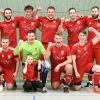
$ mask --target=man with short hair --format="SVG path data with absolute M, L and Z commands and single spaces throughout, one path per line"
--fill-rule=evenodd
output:
M 61 74 L 62 73 L 64 73 L 65 77 L 64 75 L 65 80 L 64 81 L 64 92 L 69 92 L 69 86 L 71 82 L 72 75 L 72 71 L 73 69 L 71 64 L 72 62 L 70 50 L 68 45 L 64 44 L 62 41 L 62 35 L 60 34 L 55 34 L 54 39 L 55 43 L 54 44 L 50 43 L 49 44 L 46 52 L 45 59 L 46 59 L 50 58 L 51 64 L 51 84 L 52 88 L 56 90 L 57 89 L 58 89 L 61 84 L 61 78 L 60 80 Z
M 10 41 L 10 44 L 8 44 L 12 47 L 15 47 L 17 44 L 17 40 L 16 36 L 17 36 L 16 32 L 17 24 L 13 18 L 12 17 L 12 12 L 11 8 L 5 8 L 3 13 L 4 21 L 1 21 L 0 24 L 0 39 L 4 36 L 8 36 Z
M 23 42 L 22 40 L 20 41 L 19 42 L 17 46 L 14 51 L 15 56 L 16 55 L 19 55 L 21 51 L 22 55 L 22 63 L 24 64 L 26 60 L 27 54 L 29 54 L 29 53 L 33 55 L 33 60 L 35 61 L 39 61 L 42 55 L 43 57 L 45 53 L 45 50 L 42 44 L 39 40 L 35 40 L 35 34 L 33 30 L 29 30 L 27 33 L 27 40 Z M 47 73 L 47 70 L 45 74 L 43 70 L 42 75 L 42 81 L 43 85 L 44 89 L 43 87 L 43 92 L 46 91 L 46 87 L 45 87 L 47 75 L 48 71 Z M 44 57 L 40 60 L 45 60 L 43 59 Z
M 80 90 L 81 88 L 81 84 L 84 73 L 88 73 L 93 74 L 95 71 L 95 73 L 99 73 L 100 71 L 100 65 L 93 65 L 93 63 L 91 63 L 89 59 L 90 55 L 90 52 L 93 47 L 93 45 L 97 44 L 100 40 L 100 33 L 93 28 L 91 27 L 90 26 L 89 31 L 93 31 L 94 32 L 96 36 L 90 41 L 87 41 L 87 36 L 86 32 L 80 32 L 78 37 L 79 41 L 79 42 L 75 44 L 72 48 L 72 55 L 73 65 L 75 73 L 74 77 L 73 78 L 73 89 L 76 90 Z
M 2 71 L 1 71 L 3 75 L 4 81 L 6 82 L 6 86 L 8 90 L 12 90 L 14 88 L 15 82 L 14 80 L 16 79 L 18 71 L 19 65 L 19 59 L 15 56 L 14 55 L 14 49 L 10 47 L 9 48 L 9 44 L 10 42 L 8 37 L 2 37 L 1 41 L 0 56 L 0 65 L 2 69 Z
M 34 32 L 36 32 L 36 30 L 39 26 L 39 22 L 37 18 L 35 16 L 35 11 L 33 7 L 34 6 L 28 5 L 27 4 L 24 8 L 25 16 L 15 16 L 15 21 L 16 21 L 19 28 L 19 39 L 22 40 L 27 40 L 27 34 L 26 34 L 28 30 L 34 30 Z M 37 34 L 35 34 L 35 35 L 36 35 Z
M 43 17 L 44 16 L 39 16 L 38 18 L 40 22 L 41 26 L 41 29 L 40 29 L 42 33 L 42 35 L 41 39 L 43 46 L 44 44 L 45 49 L 47 49 L 49 42 L 54 42 L 54 36 L 55 34 L 58 30 L 58 28 L 61 22 L 61 19 L 60 18 L 56 18 L 55 13 L 55 7 L 51 6 L 50 5 L 47 9 L 47 16 Z
M 67 30 L 68 36 L 68 44 L 70 47 L 71 48 L 74 44 L 78 42 L 78 36 L 79 32 L 83 31 L 85 28 L 85 18 L 84 17 L 80 18 L 82 17 L 78 17 L 77 12 L 75 8 L 69 8 L 68 13 L 70 18 L 68 19 L 62 19 L 65 20 L 61 22 L 63 22 L 61 26 L 60 28 L 59 26 L 59 32 L 62 33 L 66 30 Z
M 95 28 L 99 33 L 100 31 L 100 18 L 99 18 L 100 16 L 99 11 L 99 7 L 97 6 L 93 6 L 91 9 L 91 16 L 88 16 L 86 19 L 86 25 L 87 27 L 91 27 Z M 94 61 L 94 57 L 96 61 L 97 62 L 95 63 L 100 65 L 100 55 L 99 57 L 100 53 L 100 41 L 95 45 L 94 45 L 93 49 L 91 49 L 90 53 L 91 57 L 89 58 L 92 63 Z M 88 76 L 88 80 L 86 86 L 87 87 L 91 86 L 92 84 L 92 75 L 89 74 Z M 94 38 L 95 36 L 94 32 L 92 31 L 88 31 L 88 40 L 90 40 Z

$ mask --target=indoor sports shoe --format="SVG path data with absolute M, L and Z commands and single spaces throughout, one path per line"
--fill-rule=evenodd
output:
M 86 82 L 88 83 L 84 86 L 87 87 L 92 87 L 93 85 L 93 83 L 91 82 Z
M 65 87 L 64 85 L 64 92 L 68 93 L 69 92 L 69 88 L 67 84 Z

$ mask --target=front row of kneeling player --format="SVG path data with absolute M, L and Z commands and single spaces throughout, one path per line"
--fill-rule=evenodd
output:
M 69 90 L 69 86 L 74 90 L 80 90 L 81 88 L 81 84 L 84 73 L 94 73 L 94 85 L 98 86 L 98 82 L 99 78 L 96 77 L 99 76 L 100 70 L 100 66 L 98 65 L 93 65 L 90 61 L 89 63 L 90 52 L 93 47 L 93 45 L 97 44 L 100 40 L 100 33 L 95 30 L 95 29 L 91 27 L 90 26 L 89 31 L 93 31 L 95 33 L 95 37 L 90 41 L 87 41 L 87 35 L 86 31 L 82 32 L 80 32 L 78 37 L 79 41 L 79 42 L 74 45 L 70 50 L 69 46 L 63 43 L 62 35 L 60 34 L 55 34 L 54 41 L 55 39 L 55 43 L 49 43 L 48 47 L 45 54 L 44 53 L 44 58 L 45 60 L 41 61 L 34 61 L 34 53 L 31 54 L 30 52 L 28 53 L 27 54 L 24 64 L 22 68 L 23 72 L 23 79 L 25 79 L 24 86 L 23 84 L 24 91 L 37 91 L 37 89 L 39 89 L 44 92 L 46 92 L 46 88 L 45 90 L 44 87 L 43 82 L 37 79 L 38 75 L 38 71 L 43 72 L 41 75 L 47 74 L 48 70 L 48 66 L 50 66 L 46 61 L 44 61 L 50 58 L 51 65 L 51 85 L 53 90 L 58 89 L 61 83 L 65 84 L 64 85 L 64 92 L 68 92 Z M 18 57 L 14 55 L 13 50 L 12 48 L 8 47 L 9 43 L 9 39 L 5 37 L 3 37 L 1 43 L 2 41 L 2 47 L 0 50 L 0 64 L 2 71 L 3 77 L 6 84 L 7 89 L 13 89 L 14 87 L 15 79 L 17 76 L 19 61 Z M 30 31 L 30 35 L 28 32 L 28 39 L 31 37 L 33 37 L 35 36 L 33 31 Z M 62 72 L 65 73 L 63 79 L 60 79 L 61 74 Z M 38 48 L 35 47 L 36 52 L 36 56 L 39 52 Z M 46 80 L 47 76 L 46 78 L 47 75 L 45 75 L 42 80 Z M 0 85 L 1 92 L 3 90 L 2 85 Z M 30 48 L 25 49 L 24 47 L 25 50 L 21 53 L 25 52 L 24 53 Z M 16 48 L 19 49 L 23 46 L 21 44 L 20 48 Z M 29 43 L 29 40 L 25 41 Z M 33 42 L 31 38 L 30 40 L 32 42 Z M 31 46 L 31 45 L 32 44 L 28 45 Z M 95 90 L 96 92 L 98 91 L 96 90 Z M 71 83 L 71 87 L 70 85 Z

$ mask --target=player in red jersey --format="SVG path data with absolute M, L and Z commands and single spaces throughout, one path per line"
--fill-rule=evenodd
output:
M 16 26 L 17 28 L 16 23 L 12 18 L 12 10 L 9 8 L 5 8 L 3 13 L 4 21 L 1 21 L 0 24 L 0 39 L 4 36 L 8 36 L 10 40 L 10 44 L 8 44 L 12 47 L 15 47 L 17 44 L 16 31 Z
M 36 92 L 37 90 L 37 88 L 39 88 L 43 90 L 43 85 L 42 82 L 41 83 L 38 79 L 37 81 L 37 71 L 38 67 L 37 69 L 38 65 L 38 62 L 34 61 L 33 60 L 33 55 L 29 54 L 28 53 L 26 60 L 26 61 L 22 69 L 23 69 L 23 72 L 25 81 L 23 87 L 25 89 L 23 90 L 28 92 L 32 91 Z M 43 92 L 44 92 L 45 91 L 43 91 Z
M 59 27 L 61 21 L 60 18 L 56 18 L 55 15 L 55 8 L 53 6 L 49 6 L 47 9 L 47 16 L 44 17 L 40 16 L 38 18 L 40 22 L 41 26 L 42 35 L 41 40 L 45 48 L 49 47 L 48 46 L 49 41 L 50 42 L 54 42 L 54 36 L 57 31 L 58 31 L 58 27 Z
M 0 92 L 4 91 L 3 90 L 2 79 L 2 69 L 0 65 Z
M 14 80 L 16 79 L 18 71 L 19 63 L 19 62 L 18 58 L 14 56 L 13 51 L 14 49 L 10 47 L 9 46 L 9 38 L 7 37 L 2 37 L 1 42 L 2 48 L 1 46 L 0 57 L 0 65 L 2 69 L 3 76 L 4 80 L 6 83 L 7 89 L 9 90 L 13 89 L 14 85 Z
M 96 36 L 90 41 L 87 41 L 87 36 L 86 32 L 80 32 L 78 38 L 79 38 L 79 42 L 75 44 L 72 48 L 72 53 L 73 65 L 75 72 L 75 76 L 73 78 L 73 85 L 74 83 L 73 89 L 76 90 L 80 90 L 81 88 L 81 84 L 83 76 L 85 72 L 87 73 L 91 73 L 91 74 L 95 72 L 100 72 L 100 66 L 98 65 L 94 65 L 89 61 L 90 53 L 90 52 L 93 47 L 93 45 L 94 45 L 100 41 L 100 33 L 93 28 L 91 27 L 90 26 L 89 31 L 93 31 L 94 32 Z
M 65 73 L 65 77 L 64 77 L 65 79 L 64 92 L 68 92 L 69 91 L 68 89 L 68 85 L 69 85 L 71 81 L 72 71 L 72 64 L 71 66 L 72 61 L 70 51 L 69 46 L 66 46 L 68 45 L 62 43 L 62 35 L 60 34 L 55 34 L 54 40 L 55 42 L 54 44 L 50 43 L 49 43 L 45 57 L 45 59 L 48 59 L 50 56 L 51 66 L 51 84 L 53 89 L 58 89 L 60 85 L 60 79 L 61 73 L 65 72 L 63 73 Z
M 28 39 L 26 38 L 26 34 L 28 31 L 29 30 L 34 30 L 35 33 L 36 31 L 36 30 L 39 26 L 39 22 L 37 18 L 35 17 L 35 13 L 34 8 L 30 5 L 28 5 L 24 7 L 25 16 L 17 16 L 15 17 L 15 21 L 17 21 L 17 24 L 19 28 L 19 39 L 24 40 Z
M 84 17 L 80 18 L 82 17 L 78 17 L 77 13 L 75 8 L 69 8 L 68 12 L 69 14 L 70 19 L 64 19 L 63 24 L 62 22 L 62 27 L 60 27 L 59 32 L 63 33 L 63 31 L 67 30 L 68 36 L 68 45 L 71 47 L 76 43 L 78 42 L 78 36 L 79 32 L 83 31 L 85 28 L 85 18 Z
M 91 27 L 95 28 L 99 33 L 100 31 L 100 24 L 99 11 L 99 7 L 95 6 L 94 5 L 91 9 L 91 16 L 88 16 L 86 20 L 86 23 L 87 27 Z M 96 63 L 97 64 L 99 64 L 100 66 L 100 55 L 99 57 L 100 53 L 100 41 L 95 45 L 94 46 L 92 50 L 91 51 L 91 55 L 90 60 L 92 63 L 95 57 Z M 94 38 L 95 36 L 94 32 L 89 31 L 88 34 L 88 40 L 90 40 Z M 92 77 L 90 74 L 88 77 L 89 82 L 88 80 L 87 83 L 86 87 L 89 87 L 87 86 L 92 85 Z

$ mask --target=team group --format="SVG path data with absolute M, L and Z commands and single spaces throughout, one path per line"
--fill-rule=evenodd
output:
M 40 7 L 36 9 L 34 9 L 31 5 L 27 5 L 24 9 L 25 15 L 23 16 L 16 16 L 12 17 L 12 10 L 9 8 L 5 8 L 3 12 L 0 12 L 0 14 L 3 19 L 0 23 L 0 41 L 1 39 L 0 48 L 0 91 L 3 91 L 4 85 L 6 89 L 11 90 L 17 87 L 15 79 L 17 78 L 17 76 L 19 69 L 19 63 L 21 60 L 22 64 L 22 70 L 23 76 L 22 78 L 24 82 L 23 87 L 24 91 L 29 92 L 34 92 L 39 90 L 39 89 L 43 92 L 47 92 L 46 83 L 47 77 L 49 70 L 51 73 L 51 79 L 50 77 L 51 85 L 52 89 L 57 90 L 62 83 L 64 86 L 64 92 L 69 92 L 69 88 L 75 90 L 80 90 L 82 86 L 81 87 L 82 80 L 84 73 L 88 73 L 88 81 L 86 87 L 89 87 L 90 85 L 94 85 L 94 91 L 98 93 L 98 87 L 100 72 L 100 20 L 99 7 L 95 6 L 94 5 L 91 9 L 91 15 L 89 16 L 82 16 L 78 15 L 76 9 L 74 8 L 69 8 L 68 12 L 69 16 L 69 18 L 58 18 L 55 13 L 56 13 L 55 7 L 51 6 L 50 5 L 47 9 L 47 15 L 43 17 L 44 16 L 38 16 L 38 12 L 42 9 Z M 68 44 L 63 43 L 63 39 L 62 35 L 65 30 L 67 31 L 68 35 L 68 37 L 66 37 L 66 42 L 67 40 Z M 41 41 L 37 40 L 36 29 L 38 29 L 42 32 Z M 94 59 L 95 57 L 96 64 L 93 63 Z M 60 77 L 62 72 L 64 77 Z M 16 32 L 17 27 L 19 30 L 19 32 Z M 40 79 L 37 78 L 40 73 Z M 50 60 L 50 65 L 49 63 L 47 60 Z M 17 44 L 17 40 L 18 38 L 18 42 Z M 94 75 L 93 80 L 92 78 Z M 92 82 L 94 79 L 93 83 Z M 5 85 L 6 82 L 6 87 Z

